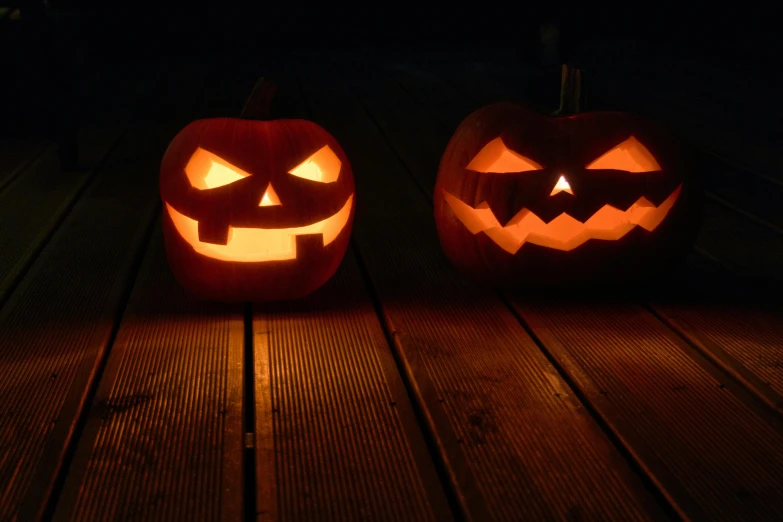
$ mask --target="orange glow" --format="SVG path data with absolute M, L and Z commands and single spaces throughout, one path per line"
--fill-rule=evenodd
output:
M 324 146 L 296 167 L 289 171 L 289 174 L 301 178 L 323 183 L 331 183 L 337 181 L 339 177 L 341 166 L 341 161 L 333 151 L 328 146 Z
M 180 234 L 199 254 L 222 261 L 243 262 L 257 262 L 291 260 L 296 259 L 296 237 L 302 235 L 323 234 L 323 246 L 329 245 L 345 227 L 349 219 L 352 206 L 353 196 L 350 196 L 340 211 L 328 218 L 305 227 L 278 229 L 248 228 L 229 227 L 228 240 L 226 246 L 200 242 L 198 231 L 198 222 L 177 212 L 172 206 L 166 203 L 167 210 Z
M 626 140 L 613 148 L 609 151 L 585 167 L 589 170 L 600 169 L 605 169 L 620 170 L 630 172 L 646 172 L 659 171 L 661 168 L 651 153 L 635 138 L 632 136 Z
M 250 174 L 235 166 L 216 155 L 206 150 L 199 147 L 191 157 L 185 168 L 185 172 L 192 186 L 200 190 L 208 190 L 233 183 L 250 175 Z
M 542 168 L 539 164 L 507 148 L 500 137 L 498 137 L 488 143 L 473 159 L 466 168 L 475 171 L 483 173 L 513 173 L 538 170 Z
M 566 213 L 562 213 L 547 224 L 528 209 L 523 209 L 514 216 L 505 227 L 500 225 L 486 201 L 473 208 L 444 190 L 444 197 L 456 216 L 472 234 L 485 233 L 499 246 L 514 255 L 526 242 L 554 249 L 566 251 L 572 250 L 591 239 L 618 240 L 628 233 L 637 225 L 651 232 L 662 222 L 679 196 L 682 186 L 680 184 L 661 205 L 657 207 L 644 197 L 640 198 L 625 211 L 620 210 L 610 205 L 605 205 L 584 223 L 577 220 Z
M 552 196 L 560 192 L 566 192 L 574 196 L 574 194 L 568 182 L 565 177 L 566 176 L 561 175 L 549 196 Z
M 271 182 L 265 191 L 259 204 L 260 207 L 275 206 L 282 204 L 279 198 L 273 188 Z

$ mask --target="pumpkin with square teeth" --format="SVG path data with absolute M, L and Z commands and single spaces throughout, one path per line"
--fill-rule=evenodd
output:
M 461 271 L 488 283 L 505 286 L 544 287 L 622 284 L 647 279 L 675 262 L 691 248 L 698 230 L 701 200 L 699 184 L 683 150 L 663 130 L 649 122 L 623 112 L 589 112 L 562 117 L 547 117 L 511 103 L 496 103 L 473 112 L 456 130 L 441 159 L 434 195 L 436 228 L 445 254 Z
M 354 215 L 354 182 L 351 167 L 341 147 L 329 133 L 315 123 L 303 120 L 258 121 L 226 118 L 195 121 L 184 128 L 169 145 L 161 164 L 160 191 L 163 202 L 163 229 L 167 257 L 173 273 L 182 286 L 200 298 L 227 302 L 288 300 L 303 297 L 323 285 L 336 271 L 347 249 Z

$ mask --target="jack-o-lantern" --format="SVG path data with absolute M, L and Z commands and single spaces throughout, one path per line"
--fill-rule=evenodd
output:
M 600 285 L 644 280 L 668 267 L 690 249 L 698 231 L 701 194 L 698 181 L 683 150 L 661 128 L 628 113 L 606 111 L 554 117 L 542 115 L 515 104 L 497 103 L 477 110 L 461 123 L 450 141 L 440 163 L 434 195 L 435 219 L 440 240 L 447 257 L 462 271 L 488 283 L 506 286 L 541 287 Z
M 347 249 L 351 232 L 355 206 L 354 181 L 350 165 L 341 147 L 328 132 L 313 122 L 302 120 L 259 121 L 227 118 L 193 121 L 173 139 L 163 158 L 160 176 L 160 191 L 163 202 L 163 227 L 166 253 L 172 272 L 183 287 L 200 298 L 221 301 L 269 301 L 297 299 L 319 288 L 335 273 Z

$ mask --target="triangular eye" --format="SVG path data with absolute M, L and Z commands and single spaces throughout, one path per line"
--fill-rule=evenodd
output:
M 199 147 L 191 157 L 185 168 L 185 172 L 192 186 L 200 190 L 207 190 L 216 188 L 230 184 L 249 176 L 250 174 L 235 166 L 213 153 Z
M 597 170 L 601 169 L 614 170 L 618 170 L 630 172 L 645 172 L 660 171 L 661 169 L 655 158 L 635 137 L 631 136 L 626 140 L 613 148 L 585 167 L 589 170 Z
M 488 143 L 471 161 L 467 166 L 466 169 L 484 173 L 515 173 L 542 169 L 542 167 L 534 161 L 519 154 L 507 148 L 500 137 L 498 137 Z
M 290 175 L 313 181 L 324 183 L 331 183 L 337 181 L 339 177 L 341 168 L 341 161 L 328 145 L 326 145 L 310 156 L 303 162 L 289 171 Z

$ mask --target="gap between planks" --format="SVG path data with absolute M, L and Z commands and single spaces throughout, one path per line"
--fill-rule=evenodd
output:
M 157 197 L 144 196 L 135 172 L 127 171 L 134 163 L 126 161 L 141 153 L 127 138 L 102 169 L 119 167 L 127 172 L 113 177 L 100 177 L 87 189 L 49 241 L 45 253 L 39 256 L 0 313 L 0 324 L 5 341 L 16 340 L 19 349 L 27 347 L 20 362 L 4 361 L 6 365 L 23 363 L 33 357 L 42 368 L 25 367 L 32 382 L 49 377 L 49 371 L 54 371 L 48 385 L 38 387 L 39 395 L 31 394 L 8 399 L 36 403 L 20 406 L 26 417 L 36 414 L 55 417 L 51 423 L 43 422 L 38 451 L 27 446 L 36 440 L 31 432 L 14 457 L 25 471 L 6 483 L 2 509 L 5 514 L 17 513 L 25 520 L 37 520 L 54 497 L 72 447 L 78 442 L 73 436 L 85 413 L 83 408 L 94 392 L 99 370 L 108 352 L 108 343 L 116 326 L 116 319 L 124 306 L 123 298 L 135 275 L 133 269 L 157 208 Z M 138 134 L 141 145 L 153 146 L 143 140 L 154 140 L 147 130 Z M 42 323 L 36 328 L 28 331 L 30 320 Z M 102 218 L 107 213 L 112 214 L 112 221 Z M 116 235 L 125 226 L 125 234 Z M 68 316 L 79 312 L 77 319 Z
M 253 336 L 255 364 L 257 487 L 258 521 L 286 519 L 351 519 L 360 513 L 375 520 L 449 520 L 453 518 L 402 380 L 374 310 L 354 245 L 350 246 L 335 276 L 313 295 L 295 303 L 253 305 Z M 286 66 L 271 78 L 278 86 L 278 99 L 285 95 L 286 117 L 305 118 L 310 110 L 301 99 L 299 84 Z M 305 469 L 318 480 L 300 475 Z
M 779 392 L 771 388 L 767 379 L 761 379 L 751 373 L 739 361 L 722 350 L 711 351 L 707 348 L 718 348 L 717 344 L 694 334 L 694 330 L 688 327 L 686 322 L 675 319 L 671 310 L 667 311 L 663 302 L 648 304 L 651 311 L 665 319 L 665 323 L 673 329 L 692 346 L 696 348 L 716 364 L 722 367 L 730 376 L 749 389 L 751 393 L 779 414 L 781 405 L 781 397 Z M 728 268 L 730 273 L 740 275 L 731 264 L 717 259 L 697 245 L 695 250 L 699 255 L 718 263 L 724 268 Z M 420 103 L 414 93 L 409 93 Z M 436 121 L 443 123 L 442 119 L 436 117 Z M 779 249 L 774 252 L 783 252 Z M 401 81 L 398 76 L 396 81 Z
M 0 277 L 0 310 L 22 279 L 83 194 L 94 181 L 96 173 L 101 170 L 125 137 L 128 130 L 139 116 L 143 104 L 150 99 L 155 87 L 160 82 L 162 70 L 157 67 L 152 79 L 142 82 L 145 86 L 140 97 L 135 98 L 128 114 L 119 110 L 123 125 L 109 124 L 111 111 L 103 115 L 104 121 L 82 132 L 83 141 L 79 144 L 84 150 L 83 159 L 93 166 L 87 170 L 76 172 L 62 172 L 54 147 L 47 149 L 30 165 L 0 192 L 0 213 L 6 214 L 1 221 L 7 228 L 0 224 L 0 237 L 4 238 L 5 247 L 3 263 L 8 270 Z
M 586 508 L 587 504 L 578 504 L 572 509 L 592 509 L 601 511 L 607 509 L 611 510 L 616 509 L 620 510 L 629 509 L 625 512 L 625 516 L 637 517 L 642 518 L 646 509 L 646 517 L 656 512 L 657 507 L 653 508 L 651 503 L 646 500 L 646 494 L 639 493 L 643 490 L 638 482 L 639 477 L 632 474 L 627 465 L 626 461 L 621 458 L 619 454 L 615 453 L 616 447 L 611 444 L 608 440 L 604 439 L 605 435 L 594 423 L 595 419 L 592 417 L 583 413 L 579 413 L 580 407 L 571 394 L 563 395 L 554 394 L 559 399 L 554 399 L 556 403 L 562 400 L 556 410 L 564 414 L 573 421 L 572 427 L 576 433 L 581 433 L 584 427 L 584 432 L 581 436 L 586 437 L 580 443 L 582 452 L 598 451 L 601 456 L 599 459 L 602 464 L 611 467 L 613 473 L 623 476 L 623 484 L 635 493 L 629 493 L 628 490 L 622 492 L 618 491 L 609 484 L 615 484 L 605 476 L 597 480 L 605 485 L 602 490 L 608 495 L 618 495 L 614 498 L 624 498 L 621 504 L 617 504 L 618 500 L 612 506 L 604 505 L 600 507 L 596 504 L 597 500 L 592 498 L 588 501 L 581 499 L 582 492 L 573 491 L 574 488 L 581 490 L 581 486 L 572 483 L 568 474 L 562 470 L 558 473 L 566 473 L 561 479 L 565 481 L 565 477 L 569 477 L 568 482 L 572 484 L 568 494 L 558 487 L 566 488 L 565 485 L 556 486 L 553 484 L 547 484 L 543 489 L 548 490 L 554 488 L 551 492 L 552 496 L 544 495 L 543 491 L 538 491 L 537 488 L 528 482 L 519 483 L 516 487 L 535 488 L 522 497 L 516 496 L 509 497 L 503 496 L 505 502 L 499 505 L 497 495 L 503 495 L 502 490 L 509 487 L 515 480 L 519 480 L 520 477 L 513 478 L 508 476 L 505 485 L 498 484 L 492 474 L 497 473 L 502 467 L 504 475 L 508 470 L 504 469 L 511 464 L 507 461 L 502 464 L 498 464 L 498 469 L 484 461 L 476 455 L 473 455 L 471 459 L 467 460 L 461 454 L 472 447 L 468 439 L 473 437 L 470 434 L 465 432 L 463 427 L 458 424 L 454 426 L 453 422 L 457 422 L 457 418 L 453 416 L 453 408 L 458 407 L 454 402 L 455 398 L 449 398 L 450 393 L 444 393 L 448 400 L 444 399 L 443 382 L 440 380 L 444 378 L 450 379 L 452 377 L 442 373 L 431 360 L 421 365 L 422 368 L 426 368 L 426 372 L 421 375 L 410 375 L 410 370 L 408 377 L 410 381 L 416 381 L 421 378 L 420 385 L 427 382 L 426 376 L 434 373 L 433 379 L 438 379 L 438 381 L 433 380 L 433 389 L 439 389 L 439 395 L 434 394 L 433 399 L 423 398 L 426 403 L 421 406 L 431 413 L 437 412 L 445 407 L 449 409 L 449 415 L 443 414 L 438 414 L 434 421 L 436 432 L 435 437 L 442 437 L 447 440 L 450 439 L 454 441 L 453 447 L 457 449 L 452 453 L 445 455 L 447 461 L 453 457 L 461 460 L 469 464 L 472 474 L 477 473 L 481 473 L 482 478 L 476 482 L 477 487 L 467 484 L 455 484 L 455 489 L 462 490 L 462 493 L 479 500 L 476 502 L 481 502 L 485 494 L 491 494 L 490 498 L 492 502 L 492 507 L 486 506 L 490 511 L 494 513 L 493 517 L 508 517 L 516 505 L 517 509 L 522 503 L 527 505 L 526 511 L 539 514 L 548 513 L 553 517 L 555 513 L 548 510 L 552 509 L 559 513 L 557 516 L 564 516 L 556 510 L 565 509 L 569 508 L 561 504 L 556 508 L 549 503 L 554 503 L 559 496 L 564 495 L 570 497 L 569 502 L 588 502 L 591 508 Z M 350 106 L 352 102 L 341 102 L 339 117 L 336 115 L 337 107 L 329 107 L 334 104 L 336 100 L 332 99 L 327 102 L 322 93 L 330 93 L 325 96 L 333 95 L 340 97 L 341 101 L 348 95 L 336 92 L 343 91 L 343 87 L 337 88 L 335 80 L 329 80 L 329 86 L 327 87 L 320 86 L 320 84 L 326 81 L 324 77 L 330 74 L 314 65 L 311 65 L 312 70 L 307 76 L 307 81 L 305 85 L 315 82 L 315 78 L 317 78 L 321 89 L 319 93 L 318 103 L 313 102 L 319 109 L 319 120 L 330 129 L 334 129 L 335 133 L 340 122 L 348 119 L 356 124 L 351 129 L 351 136 L 357 139 L 361 138 L 363 153 L 359 154 L 356 150 L 348 151 L 349 155 L 353 152 L 353 157 L 356 158 L 356 163 L 355 168 L 373 171 L 375 172 L 373 179 L 381 183 L 381 172 L 388 172 L 388 178 L 399 178 L 399 174 L 392 172 L 397 170 L 394 159 L 388 159 L 393 157 L 391 150 L 385 151 L 381 154 L 381 147 L 386 147 L 382 140 L 378 141 L 376 146 L 376 130 L 370 131 L 370 127 L 366 124 L 371 124 L 371 120 L 366 120 L 367 123 L 362 122 L 361 126 L 367 129 L 359 131 L 356 126 L 360 124 L 360 118 L 366 118 L 366 116 L 360 116 L 356 109 Z M 420 220 L 428 213 L 422 213 L 423 208 L 418 191 L 419 190 L 402 182 L 397 185 L 382 184 L 386 188 L 382 189 L 378 188 L 370 190 L 371 187 L 367 186 L 362 183 L 363 187 L 358 189 L 363 191 L 365 198 L 369 198 L 373 191 L 383 190 L 385 193 L 383 201 L 389 200 L 394 201 L 395 208 L 398 208 L 395 227 L 404 227 L 409 231 L 408 238 L 418 238 L 420 234 L 417 228 L 411 228 L 421 225 Z M 501 354 L 502 353 L 513 358 L 517 356 L 524 357 L 533 357 L 535 362 L 529 360 L 527 364 L 531 364 L 535 367 L 542 365 L 549 368 L 549 364 L 538 349 L 531 346 L 524 340 L 528 338 L 517 321 L 511 314 L 507 307 L 496 301 L 494 305 L 488 301 L 484 303 L 485 298 L 480 298 L 483 304 L 482 308 L 487 313 L 499 313 L 504 319 L 497 318 L 490 321 L 502 322 L 504 326 L 497 325 L 500 330 L 511 329 L 517 331 L 514 338 L 518 341 L 523 341 L 522 345 L 516 345 L 512 351 L 510 345 L 507 346 L 502 343 L 502 351 L 501 347 L 485 346 L 493 353 Z M 367 253 L 372 254 L 373 259 L 367 259 L 374 274 L 374 277 L 384 276 L 376 281 L 380 284 L 384 279 L 388 283 L 389 278 L 393 274 L 384 272 L 390 268 L 385 267 L 383 272 L 379 272 L 380 268 L 377 270 L 373 269 L 378 266 L 379 259 L 376 250 L 379 248 L 385 251 L 388 246 L 381 246 L 381 243 L 385 245 L 385 240 L 375 240 L 371 241 L 372 238 L 378 238 L 385 237 L 391 233 L 391 229 L 384 230 L 384 222 L 377 219 L 370 219 L 370 216 L 365 216 L 357 220 L 356 236 L 357 240 L 360 244 L 364 257 L 368 257 Z M 430 335 L 424 331 L 427 327 L 417 324 L 411 323 L 409 319 L 402 319 L 402 326 L 400 326 L 399 317 L 406 317 L 404 310 L 398 310 L 399 307 L 393 309 L 388 309 L 387 315 L 389 315 L 397 328 L 413 329 L 417 333 L 404 334 L 401 332 L 397 334 L 400 338 L 401 344 L 406 353 L 400 355 L 404 358 L 409 355 L 407 352 L 415 353 L 417 354 L 426 348 L 428 352 L 439 349 L 434 345 L 430 346 L 421 343 L 438 343 L 449 342 L 444 339 L 438 341 L 432 340 L 416 339 L 423 335 Z M 541 374 L 534 378 L 530 375 L 518 375 L 519 379 L 514 379 L 516 384 L 506 383 L 506 387 L 511 386 L 513 389 L 517 385 L 521 386 L 531 379 L 538 381 L 541 378 L 541 384 L 545 387 L 534 391 L 535 395 L 542 393 L 552 385 L 551 380 L 546 376 L 551 370 L 546 371 L 542 369 Z M 592 475 L 594 471 L 591 467 L 595 462 L 588 464 L 582 461 L 588 458 L 583 452 L 582 456 L 571 455 L 569 459 L 570 466 L 584 466 L 582 474 Z M 496 413 L 504 423 L 510 422 L 513 418 L 506 415 L 506 406 L 500 403 L 504 402 L 499 397 L 495 397 L 499 402 L 493 406 L 487 403 L 486 407 L 491 408 L 498 407 L 498 413 Z M 358 147 L 359 143 L 352 143 L 356 140 L 349 138 L 348 130 L 344 127 L 340 127 L 341 131 L 338 136 L 347 148 L 349 146 Z M 470 504 L 468 501 L 466 517 L 474 517 L 478 520 L 482 520 L 482 516 L 476 516 L 481 510 L 480 504 Z M 512 434 L 504 430 L 502 434 L 487 436 L 487 445 L 491 439 L 493 447 L 498 444 L 501 438 Z M 504 371 L 515 373 L 523 368 L 513 361 L 508 361 L 509 365 L 504 366 Z M 408 251 L 413 246 L 406 244 L 399 244 L 394 248 L 388 247 L 398 255 L 401 250 Z M 519 433 L 514 432 L 513 437 L 521 436 L 521 432 L 526 432 L 534 426 L 538 426 L 538 422 L 531 420 L 531 425 L 526 428 L 522 428 L 517 424 L 517 428 L 521 428 Z M 545 441 L 537 441 L 544 446 L 537 449 L 539 453 L 544 451 L 543 447 L 547 447 L 553 450 L 556 448 L 549 446 L 556 444 L 551 440 Z M 474 385 L 475 379 L 465 376 L 459 381 L 464 385 L 469 387 Z M 427 319 L 424 317 L 426 308 L 425 306 L 422 310 L 423 315 L 416 321 L 425 321 L 433 327 L 432 323 L 436 318 Z M 526 444 L 521 444 L 521 441 L 515 441 L 520 443 L 514 446 L 514 451 L 520 451 L 525 452 Z M 447 365 L 441 369 L 447 372 L 452 371 L 448 369 L 454 362 L 448 363 L 448 358 L 439 360 Z M 382 298 L 391 291 L 389 286 L 379 288 Z M 418 259 L 429 259 L 430 252 L 421 251 Z M 570 439 L 569 432 L 558 432 L 558 438 Z M 534 466 L 536 459 L 526 453 L 525 457 L 529 459 L 528 465 Z M 532 413 L 531 410 L 524 409 L 517 411 L 517 415 L 526 416 L 526 412 Z M 372 230 L 364 228 L 368 225 L 362 225 L 363 223 L 374 221 L 374 225 Z M 600 491 L 592 490 L 585 494 L 591 497 L 594 495 L 601 495 Z M 466 364 L 459 372 L 468 371 L 472 365 L 465 360 Z M 375 167 L 371 168 L 368 162 L 371 154 L 379 156 L 372 158 Z M 412 216 L 407 216 L 408 210 L 416 215 L 416 221 L 419 225 L 414 224 Z M 480 351 L 474 354 L 478 358 L 476 363 L 480 365 L 479 360 L 485 360 L 487 357 L 479 357 Z M 374 199 L 373 207 L 380 206 L 382 199 Z M 445 314 L 445 309 L 450 308 L 441 302 L 440 310 Z M 460 292 L 457 288 L 462 288 L 461 283 L 457 287 L 453 287 L 449 292 L 455 291 Z M 430 288 L 428 293 L 433 297 L 433 292 L 439 293 L 434 288 Z M 376 243 L 381 242 L 374 248 L 368 248 L 367 245 Z M 451 275 L 445 275 L 441 278 L 445 283 L 445 279 L 451 279 Z M 528 369 L 528 365 L 524 365 L 524 373 L 532 370 L 532 368 Z M 451 274 L 447 267 L 443 267 L 445 273 Z M 448 418 L 449 422 L 437 420 L 440 418 Z M 391 186 L 397 186 L 398 188 L 389 192 Z M 497 451 L 489 446 L 486 451 Z M 387 298 L 382 301 L 387 304 L 391 304 Z M 450 349 L 455 349 L 459 346 L 453 346 L 449 343 Z M 634 509 L 638 509 L 634 515 L 629 515 Z M 361 176 L 357 176 L 357 184 L 360 183 Z M 500 331 L 495 334 L 491 334 L 490 337 L 500 335 Z M 415 195 L 409 192 L 412 189 L 416 190 Z M 558 445 L 568 443 L 561 441 L 556 443 Z M 562 387 L 567 387 L 567 385 L 557 382 Z M 371 146 L 368 140 L 373 140 L 374 144 Z M 512 455 L 507 455 L 505 459 L 511 459 Z M 505 392 L 513 393 L 510 388 Z M 415 269 L 412 267 L 408 267 L 408 271 Z M 489 342 L 489 337 L 483 342 L 485 343 Z M 453 432 L 452 429 L 457 430 L 458 435 Z M 575 501 L 575 497 L 580 497 L 579 501 Z M 486 488 L 493 488 L 497 491 L 489 490 Z M 488 481 L 487 484 L 482 484 L 482 481 Z M 383 212 L 380 208 L 375 212 Z M 399 273 L 396 277 L 404 277 Z M 541 404 L 542 409 L 548 407 Z M 400 191 L 409 190 L 404 194 Z M 420 291 L 427 292 L 423 287 Z M 552 378 L 558 379 L 553 373 Z M 484 371 L 491 371 L 488 367 Z M 549 405 L 554 408 L 554 403 Z M 444 450 L 449 453 L 449 448 Z M 405 272 L 409 275 L 413 272 Z M 572 419 L 570 415 L 576 415 Z M 540 425 L 538 429 L 544 429 Z M 562 452 L 562 448 L 556 450 Z M 603 461 L 606 457 L 609 461 Z M 409 359 L 408 363 L 413 366 Z M 361 157 L 366 159 L 360 161 Z M 455 352 L 452 357 L 457 356 Z M 567 410 L 571 412 L 566 415 Z M 532 400 L 532 397 L 525 400 Z M 633 504 L 638 501 L 640 504 Z M 315 94 L 311 92 L 311 97 Z M 423 286 L 427 287 L 429 285 L 425 284 Z M 488 295 L 487 299 L 492 299 Z M 401 240 L 398 236 L 397 241 Z M 464 327 L 468 328 L 467 323 Z M 318 72 L 314 71 L 318 68 Z M 530 473 L 534 473 L 531 469 Z M 533 479 L 532 475 L 529 479 Z M 660 516 L 660 512 L 656 515 Z M 400 282 L 398 285 L 402 286 Z M 645 507 L 639 507 L 640 505 Z M 431 358 L 427 355 L 430 360 Z M 493 483 L 493 485 L 488 484 Z
M 767 415 L 765 416 L 764 413 L 767 410 L 763 410 L 761 413 L 761 415 L 766 417 L 769 421 L 769 416 Z M 777 424 L 779 423 L 773 422 L 773 424 Z M 711 367 L 711 365 L 706 365 L 709 366 Z M 683 348 L 682 345 L 681 348 Z M 757 407 L 756 410 L 758 410 Z

